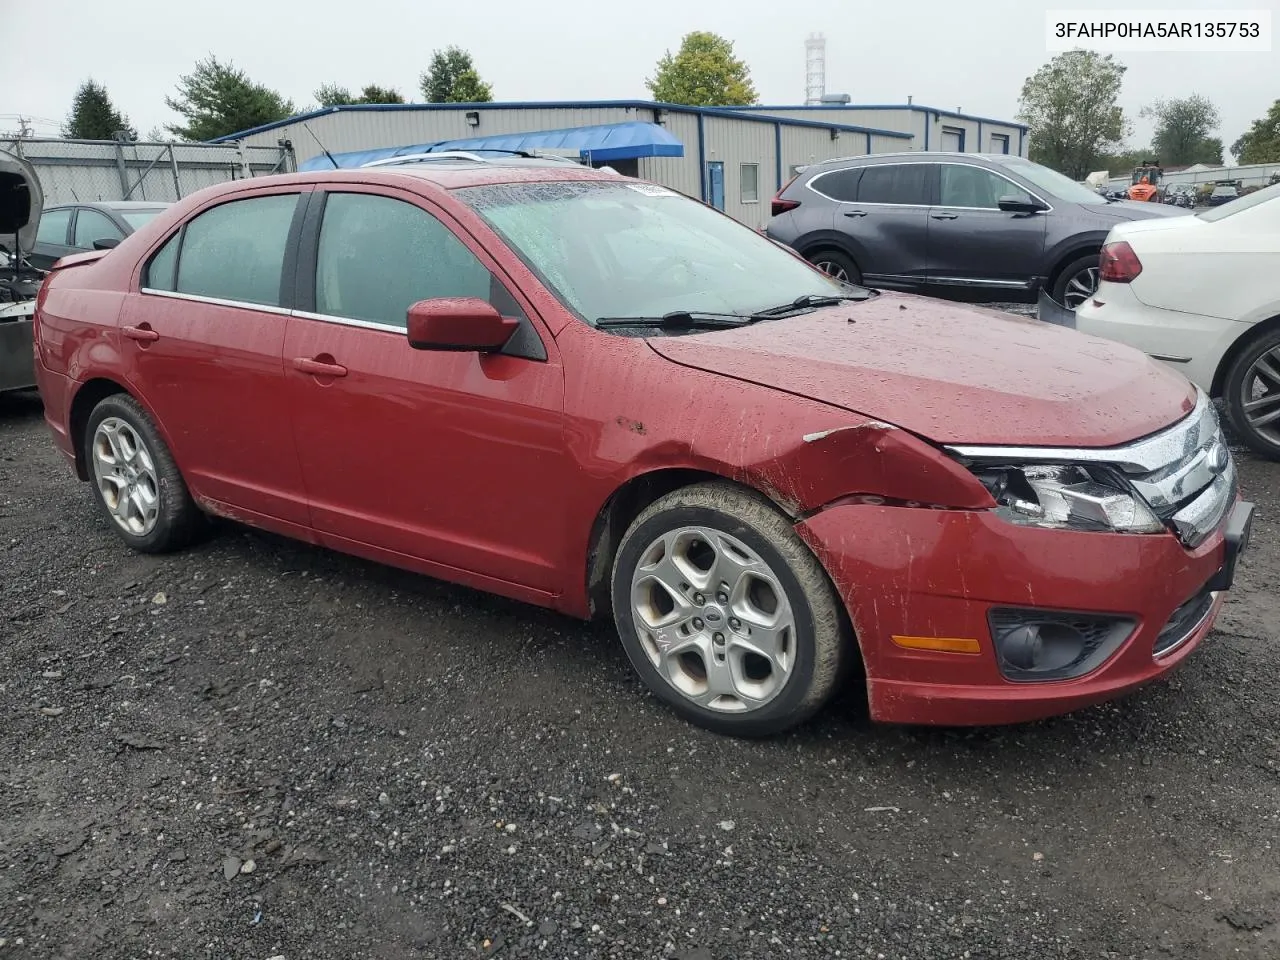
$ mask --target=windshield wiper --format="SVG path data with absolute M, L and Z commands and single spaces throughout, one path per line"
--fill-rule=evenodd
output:
M 801 309 L 829 306 L 834 306 L 846 301 L 857 302 L 865 301 L 876 295 L 872 290 L 864 294 L 852 295 L 818 294 L 808 294 L 798 297 L 789 303 L 757 311 L 755 316 L 762 317 L 774 317 Z
M 766 318 L 761 314 L 745 315 L 741 314 L 700 311 L 673 311 L 661 316 L 607 317 L 597 318 L 595 325 L 599 328 L 637 326 L 654 327 L 663 329 L 728 328 L 743 326 Z

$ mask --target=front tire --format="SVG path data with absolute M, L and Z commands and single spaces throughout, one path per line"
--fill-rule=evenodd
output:
M 95 498 L 117 535 L 134 550 L 146 553 L 172 552 L 188 545 L 200 534 L 205 521 L 189 492 L 171 454 L 145 410 L 131 396 L 121 393 L 110 395 L 99 402 L 90 415 L 83 440 L 86 459 Z
M 1244 443 L 1257 454 L 1272 460 L 1280 460 L 1280 329 L 1272 329 L 1249 342 L 1231 364 L 1223 381 L 1223 396 L 1229 421 Z
M 808 719 L 828 701 L 852 656 L 852 640 L 845 630 L 836 593 L 820 563 L 794 531 L 790 522 L 765 498 L 725 483 L 707 483 L 680 489 L 659 499 L 639 515 L 622 539 L 613 567 L 612 592 L 615 621 L 624 647 L 635 668 L 652 691 L 691 723 L 725 734 L 752 737 L 775 735 Z
M 1055 281 L 1051 295 L 1055 301 L 1070 310 L 1074 310 L 1093 295 L 1098 287 L 1100 278 L 1099 255 L 1095 253 L 1072 261 L 1062 270 Z

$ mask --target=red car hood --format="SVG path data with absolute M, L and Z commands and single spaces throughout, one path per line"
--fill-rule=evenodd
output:
M 1196 391 L 1186 379 L 1132 348 L 1053 325 L 996 311 L 901 294 L 885 293 L 870 301 L 827 308 L 802 316 L 699 335 L 649 339 L 652 348 L 670 361 L 811 398 L 899 426 L 939 443 L 1107 447 L 1130 441 L 1170 425 L 1192 410 Z

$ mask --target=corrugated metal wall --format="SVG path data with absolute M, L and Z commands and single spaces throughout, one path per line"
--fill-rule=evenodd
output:
M 753 228 L 763 226 L 769 217 L 769 200 L 778 187 L 774 186 L 776 175 L 775 124 L 710 116 L 704 119 L 706 163 L 724 162 L 724 212 Z M 753 201 L 743 195 L 743 167 L 747 165 L 754 165 L 756 173 L 756 194 Z
M 246 146 L 243 150 L 236 145 L 129 143 L 51 139 L 0 140 L 0 148 L 30 160 L 40 181 L 46 205 L 105 200 L 143 200 L 174 202 L 202 188 L 235 179 L 293 170 L 292 157 L 278 146 Z
M 1028 145 L 1018 126 L 930 111 L 926 108 L 870 108 L 853 105 L 848 107 L 824 107 L 762 108 L 749 112 L 815 122 L 853 125 L 911 133 L 914 141 L 898 141 L 895 150 L 938 150 L 948 148 L 944 135 L 944 128 L 963 131 L 963 148 L 965 152 L 1002 152 L 993 146 L 992 133 L 1009 137 L 1009 154 L 1018 155 L 1020 146 L 1025 157 Z
M 698 118 L 693 113 L 665 113 L 663 127 L 684 145 L 684 156 L 679 158 L 664 157 L 642 158 L 639 162 L 639 177 L 660 183 L 695 199 L 701 199 L 701 180 L 698 151 Z

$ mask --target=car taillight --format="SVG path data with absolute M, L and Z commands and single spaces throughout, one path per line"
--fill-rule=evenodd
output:
M 1125 240 L 1106 244 L 1102 249 L 1100 256 L 1100 280 L 1118 283 L 1130 283 L 1142 272 L 1142 264 L 1130 245 Z
M 798 177 L 793 175 L 779 190 L 772 200 L 771 205 L 771 216 L 777 216 L 788 211 L 795 209 L 800 205 L 800 200 L 782 199 L 782 195 Z

